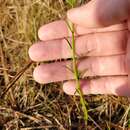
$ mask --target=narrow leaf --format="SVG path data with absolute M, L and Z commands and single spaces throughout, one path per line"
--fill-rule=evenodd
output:
M 76 0 L 66 0 L 66 1 L 70 6 L 74 7 L 76 4 Z

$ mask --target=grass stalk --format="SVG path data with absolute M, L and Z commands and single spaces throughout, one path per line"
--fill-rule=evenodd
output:
M 80 74 L 78 70 L 77 61 L 76 55 L 77 53 L 76 54 L 75 39 L 75 32 L 74 25 L 72 22 L 70 27 L 70 25 L 67 21 L 67 25 L 70 31 L 71 31 L 72 39 L 71 49 L 72 51 L 72 60 L 73 68 L 74 78 L 76 82 L 76 92 L 79 94 L 80 98 L 80 102 L 82 109 L 82 113 L 83 111 L 84 117 L 85 125 L 87 125 L 88 117 L 88 111 L 86 107 L 87 105 L 86 101 L 84 97 L 83 92 L 81 88 L 80 81 Z M 73 9 L 74 7 L 75 6 L 77 1 L 75 0 L 67 0 L 68 3 Z M 68 43 L 70 44 L 69 41 Z
M 80 83 L 80 77 L 77 65 L 76 51 L 75 42 L 75 35 L 74 28 L 74 24 L 72 24 L 72 30 L 71 28 L 72 38 L 72 56 L 73 70 L 76 83 L 76 90 L 78 93 L 80 97 L 80 102 L 82 106 L 82 110 L 84 114 L 84 118 L 86 124 L 88 120 L 88 112 L 86 106 L 86 101 L 83 94 Z

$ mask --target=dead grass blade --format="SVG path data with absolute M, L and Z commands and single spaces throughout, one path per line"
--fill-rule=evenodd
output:
M 2 95 L 1 93 L 1 98 L 4 98 L 7 92 L 12 88 L 16 81 L 20 80 L 19 79 L 31 65 L 32 65 L 33 61 L 30 61 L 20 72 L 19 70 L 19 74 L 18 72 L 15 77 L 8 83 L 5 89 L 4 88 Z

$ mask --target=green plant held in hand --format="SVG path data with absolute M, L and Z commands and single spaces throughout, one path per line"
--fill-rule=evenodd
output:
M 80 103 L 82 107 L 82 109 L 84 116 L 85 124 L 87 124 L 88 118 L 88 112 L 87 107 L 86 109 L 87 104 L 82 91 L 80 83 L 80 74 L 78 70 L 77 63 L 76 53 L 75 42 L 75 37 L 74 24 L 72 23 L 67 22 L 67 25 L 70 31 L 71 31 L 72 39 L 71 41 L 73 42 L 70 44 L 71 43 L 67 40 L 69 45 L 71 45 L 71 46 L 72 54 L 73 71 L 75 80 L 76 82 L 76 92 L 79 94 L 80 98 Z M 76 4 L 76 0 L 66 0 L 67 3 L 73 8 Z
M 76 0 L 66 0 L 66 1 L 70 6 L 74 7 L 77 2 Z

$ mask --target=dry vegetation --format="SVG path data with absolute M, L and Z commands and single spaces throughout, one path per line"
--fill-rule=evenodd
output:
M 62 83 L 43 85 L 38 84 L 34 81 L 32 76 L 32 72 L 34 68 L 37 64 L 33 63 L 24 74 L 20 73 L 22 77 L 11 84 L 11 80 L 17 78 L 16 76 L 25 66 L 29 64 L 28 49 L 34 42 L 38 40 L 37 35 L 37 30 L 41 25 L 60 18 L 61 14 L 65 14 L 66 6 L 64 0 L 0 0 L 0 95 L 10 84 L 11 88 L 0 100 L 0 130 L 60 130 L 84 130 L 85 128 L 84 123 L 82 117 L 82 113 L 78 111 L 78 109 L 75 104 L 78 104 L 78 97 L 77 99 L 77 103 L 75 103 L 72 96 L 65 95 L 62 90 Z M 115 129 L 119 130 L 129 126 L 129 119 L 130 115 L 129 111 L 130 107 L 128 98 L 112 96 L 96 95 L 97 96 L 90 95 L 85 98 L 89 104 L 89 120 L 87 128 L 92 130 L 96 130 Z

